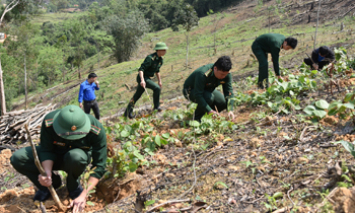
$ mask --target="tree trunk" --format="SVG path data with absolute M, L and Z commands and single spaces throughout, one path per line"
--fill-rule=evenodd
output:
M 96 70 L 100 70 L 100 50 L 99 45 L 97 45 L 98 53 L 97 52 L 98 58 L 98 69 Z
M 80 81 L 81 77 L 80 67 L 80 65 L 78 68 L 78 75 Z
M 314 48 L 313 49 L 317 48 L 316 47 L 317 34 L 318 30 L 319 20 L 319 15 L 321 8 L 321 0 L 319 0 L 319 5 L 317 13 L 317 22 L 315 34 L 314 41 Z
M 186 49 L 186 68 L 188 65 L 188 60 L 189 46 L 189 32 L 187 32 L 186 35 L 187 44 Z
M 1 110 L 1 115 L 7 114 L 6 113 L 6 107 L 5 96 L 4 91 L 3 76 L 3 72 L 1 64 L 1 58 L 0 61 L 0 91 L 1 95 L 0 93 Z
M 27 77 L 26 62 L 26 55 L 24 55 L 24 81 L 25 97 L 25 111 L 27 108 L 27 94 L 28 96 L 27 87 Z
M 271 31 L 271 11 L 269 9 L 269 34 Z
M 6 113 L 6 105 L 5 94 L 3 80 L 3 73 L 1 63 L 1 59 L 0 61 L 0 101 L 1 107 L 0 105 L 1 111 L 1 115 L 7 114 Z M 2 23 L 4 18 L 5 14 L 10 11 L 19 4 L 19 0 L 14 0 L 7 4 L 3 13 L 0 19 L 0 27 Z

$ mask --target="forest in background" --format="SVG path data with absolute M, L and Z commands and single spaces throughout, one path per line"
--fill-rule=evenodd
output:
M 201 1 L 193 0 L 137 0 L 133 1 L 121 0 L 101 0 L 97 1 L 85 0 L 61 0 L 57 1 L 45 1 L 40 4 L 35 1 L 21 1 L 20 5 L 5 15 L 2 31 L 6 33 L 8 37 L 1 47 L 1 60 L 4 73 L 4 80 L 6 103 L 7 109 L 11 111 L 13 98 L 31 91 L 41 90 L 56 83 L 68 80 L 68 76 L 74 73 L 78 73 L 78 78 L 85 78 L 80 71 L 84 61 L 88 58 L 100 53 L 102 55 L 112 55 L 118 63 L 129 60 L 139 46 L 141 40 L 146 33 L 170 27 L 178 31 L 180 26 L 194 19 L 194 25 L 198 25 L 198 19 L 212 12 L 217 11 L 236 3 L 241 0 L 205 0 Z M 66 8 L 77 7 L 81 10 L 75 16 L 56 23 L 50 21 L 35 23 L 31 20 L 46 13 L 64 14 Z M 27 87 L 25 87 L 25 78 L 27 74 Z M 2 11 L 5 9 L 3 4 Z

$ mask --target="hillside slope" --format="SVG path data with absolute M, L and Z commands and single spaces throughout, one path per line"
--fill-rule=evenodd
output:
M 100 75 L 101 89 L 98 93 L 99 104 L 105 116 L 110 116 L 122 111 L 134 91 L 137 69 L 145 56 L 150 53 L 157 40 L 166 41 L 170 48 L 161 71 L 163 78 L 163 102 L 164 112 L 129 120 L 115 116 L 105 120 L 107 139 L 115 154 L 108 159 L 107 169 L 109 173 L 101 182 L 96 193 L 90 195 L 86 212 L 138 212 L 133 208 L 144 207 L 149 212 L 288 212 L 352 212 L 355 205 L 353 197 L 355 181 L 354 156 L 355 150 L 351 142 L 355 140 L 354 124 L 355 104 L 355 61 L 352 56 L 354 50 L 353 17 L 337 18 L 328 14 L 346 14 L 352 1 L 324 1 L 321 14 L 327 15 L 320 23 L 317 45 L 324 44 L 334 47 L 344 46 L 348 50 L 337 51 L 338 62 L 332 71 L 312 71 L 300 65 L 304 57 L 311 52 L 314 40 L 314 8 L 319 1 L 313 2 L 302 1 L 303 5 L 289 1 L 278 7 L 292 8 L 288 19 L 291 25 L 279 24 L 288 20 L 284 16 L 270 17 L 270 31 L 296 36 L 300 41 L 297 50 L 282 53 L 281 62 L 284 74 L 288 76 L 284 82 L 278 82 L 271 76 L 271 88 L 266 91 L 255 89 L 257 63 L 251 56 L 250 45 L 256 36 L 269 31 L 269 12 L 267 8 L 274 2 L 269 2 L 262 6 L 257 6 L 256 1 L 249 1 L 228 10 L 217 24 L 214 16 L 203 18 L 199 26 L 191 32 L 191 49 L 189 66 L 185 67 L 185 32 L 173 32 L 169 29 L 147 35 L 140 50 L 132 61 L 112 65 L 112 60 L 105 58 L 96 72 Z M 214 62 L 218 56 L 229 54 L 234 62 L 233 73 L 236 97 L 235 120 L 231 121 L 223 114 L 216 118 L 207 115 L 200 124 L 191 121 L 195 105 L 180 97 L 183 81 L 196 68 L 204 64 Z M 0 154 L 0 193 L 0 211 L 10 212 L 39 211 L 31 202 L 34 191 L 30 184 L 9 165 L 11 150 Z M 73 75 L 73 80 L 48 90 L 40 95 L 32 93 L 34 102 L 76 103 L 79 82 Z M 91 58 L 85 63 L 86 70 L 98 68 L 97 58 Z M 136 107 L 149 108 L 148 98 L 144 95 Z M 53 200 L 44 202 L 48 210 L 56 211 Z M 68 204 L 67 192 L 62 188 L 59 195 Z M 137 195 L 142 193 L 147 195 L 142 202 Z M 213 44 L 216 27 L 217 50 Z M 27 144 L 13 145 L 16 149 Z M 306 24 L 309 14 L 312 22 Z M 121 100 L 125 104 L 116 106 Z
M 215 14 L 201 19 L 199 25 L 190 32 L 189 66 L 185 66 L 186 50 L 186 40 L 184 31 L 174 32 L 170 29 L 148 34 L 144 39 L 141 47 L 132 61 L 117 64 L 107 56 L 95 56 L 87 60 L 84 65 L 86 74 L 93 70 L 99 74 L 102 88 L 97 94 L 100 107 L 104 117 L 115 114 L 124 107 L 135 91 L 137 70 L 145 56 L 152 52 L 153 45 L 158 41 L 165 41 L 170 47 L 161 71 L 164 87 L 162 91 L 163 100 L 181 95 L 181 86 L 188 75 L 195 69 L 205 64 L 214 62 L 220 55 L 231 55 L 234 65 L 232 71 L 233 75 L 244 73 L 257 70 L 257 64 L 250 55 L 251 51 L 250 46 L 254 38 L 261 34 L 269 32 L 282 33 L 288 36 L 292 35 L 300 40 L 298 48 L 294 51 L 281 53 L 281 66 L 290 68 L 296 65 L 300 65 L 303 58 L 312 51 L 317 7 L 317 2 L 301 1 L 297 3 L 286 1 L 277 6 L 279 11 L 272 10 L 269 14 L 269 7 L 276 4 L 271 1 L 262 6 L 257 4 L 257 1 L 245 1 L 241 4 L 227 10 L 223 13 Z M 317 40 L 317 45 L 344 46 L 350 47 L 354 41 L 352 19 L 348 16 L 342 19 L 336 19 L 348 11 L 352 1 L 341 1 L 329 0 L 323 2 L 320 17 L 320 22 Z M 37 92 L 30 95 L 32 104 L 53 102 L 62 105 L 69 104 L 77 104 L 76 98 L 79 84 L 82 80 L 78 80 L 74 73 L 71 80 L 39 94 Z M 23 105 L 20 97 L 15 110 L 20 109 Z M 147 98 L 144 96 L 138 103 L 138 107 L 143 103 L 147 102 Z M 342 22 L 346 27 L 340 32 Z M 126 102 L 118 107 L 119 102 Z M 100 57 L 100 65 L 98 63 Z

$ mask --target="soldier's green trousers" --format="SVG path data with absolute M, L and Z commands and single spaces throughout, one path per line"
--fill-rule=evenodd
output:
M 144 79 L 146 83 L 146 88 L 152 89 L 153 91 L 153 95 L 154 109 L 155 109 L 159 108 L 160 102 L 160 94 L 161 90 L 160 86 L 148 77 L 144 76 Z M 141 81 L 139 76 L 137 76 L 137 82 L 138 84 L 137 89 L 133 97 L 130 101 L 127 107 L 126 112 L 129 113 L 129 111 L 133 108 L 135 104 L 139 99 L 145 91 L 145 90 L 140 84 Z
M 220 112 L 226 109 L 227 109 L 227 105 L 226 100 L 224 96 L 220 91 L 214 90 L 213 92 L 205 91 L 204 92 L 203 96 L 208 105 L 212 108 L 212 110 L 216 111 L 216 107 L 219 113 Z M 207 113 L 208 113 L 205 109 L 205 108 L 198 105 L 194 113 L 194 119 L 201 122 L 201 118 Z M 189 90 L 184 88 L 183 93 L 186 99 L 196 103 L 196 98 L 194 93 L 194 89 Z
M 258 85 L 262 85 L 262 84 L 266 78 L 266 89 L 268 86 L 268 68 L 267 53 L 265 52 L 264 51 L 257 42 L 254 42 L 252 45 L 252 50 L 254 54 L 258 60 L 259 64 L 259 74 Z
M 56 160 L 54 161 L 53 170 L 64 170 L 67 174 L 67 178 L 66 182 L 68 191 L 71 192 L 78 188 L 80 181 L 79 177 L 85 170 L 91 158 L 87 153 L 80 149 L 73 149 L 62 155 L 56 155 Z M 38 180 L 39 172 L 34 162 L 34 159 L 31 147 L 25 147 L 15 152 L 10 159 L 13 166 L 18 172 L 24 175 L 29 178 L 36 187 L 41 190 L 45 190 L 47 188 L 39 184 Z M 61 184 L 61 180 L 59 175 L 52 174 L 52 185 L 57 189 Z M 37 145 L 37 153 L 41 153 L 41 147 Z

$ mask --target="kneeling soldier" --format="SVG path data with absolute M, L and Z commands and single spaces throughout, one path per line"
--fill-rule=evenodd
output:
M 190 100 L 198 104 L 194 114 L 194 119 L 201 122 L 201 119 L 205 113 L 213 114 L 217 114 L 223 110 L 228 108 L 228 99 L 233 97 L 232 78 L 231 74 L 229 72 L 232 67 L 231 59 L 227 56 L 222 56 L 213 64 L 209 64 L 201 67 L 194 71 L 185 81 L 184 86 L 183 93 L 186 99 Z M 222 84 L 224 97 L 220 92 L 214 89 L 217 87 Z M 229 111 L 229 116 L 234 119 L 233 111 Z M 231 100 L 231 109 L 232 110 L 233 106 L 233 102 Z
M 329 65 L 327 66 L 332 66 L 335 59 L 335 57 L 334 53 L 329 47 L 325 46 L 321 46 L 321 47 L 312 51 L 312 55 L 311 58 L 306 58 L 305 57 L 304 62 L 312 68 L 310 69 L 321 70 L 324 66 Z
M 147 56 L 138 71 L 137 82 L 138 83 L 137 90 L 133 97 L 130 101 L 124 113 L 125 117 L 133 118 L 134 116 L 132 115 L 134 106 L 144 92 L 146 87 L 153 90 L 154 110 L 161 111 L 160 104 L 160 95 L 162 84 L 160 74 L 160 69 L 163 64 L 163 56 L 165 55 L 168 48 L 165 43 L 161 42 L 156 44 L 154 49 L 156 52 L 152 54 Z M 156 74 L 158 81 L 158 85 L 152 80 L 150 79 Z
M 81 211 L 85 209 L 87 193 L 95 187 L 105 172 L 107 154 L 106 135 L 101 123 L 91 115 L 87 114 L 77 106 L 69 105 L 60 110 L 53 111 L 46 115 L 41 127 L 40 145 L 36 147 L 39 158 L 47 176 L 42 176 L 35 165 L 31 147 L 26 147 L 19 150 L 14 153 L 11 158 L 11 163 L 16 170 L 30 179 L 35 186 L 39 189 L 34 196 L 34 200 L 43 201 L 50 197 L 50 193 L 47 187 L 51 185 L 56 189 L 62 185 L 60 176 L 53 173 L 53 170 L 64 170 L 67 174 L 67 187 L 70 197 L 73 201 L 70 206 L 74 206 L 74 212 Z M 85 170 L 88 164 L 91 163 L 92 158 L 92 168 L 95 168 L 88 181 L 88 187 L 84 190 L 80 184 L 80 176 Z

